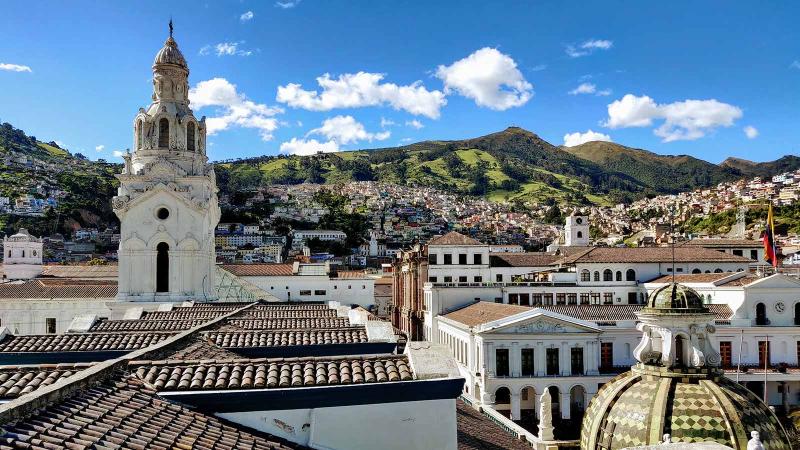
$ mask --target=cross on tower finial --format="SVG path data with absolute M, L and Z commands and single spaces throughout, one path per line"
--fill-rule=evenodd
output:
M 174 36 L 173 35 L 173 25 L 172 18 L 170 18 L 169 25 L 169 29 L 170 37 Z

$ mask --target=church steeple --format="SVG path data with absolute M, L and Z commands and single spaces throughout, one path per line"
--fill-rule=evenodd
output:
M 205 116 L 198 121 L 189 106 L 188 65 L 174 38 L 172 24 L 170 20 L 170 34 L 157 54 L 152 65 L 153 77 L 152 103 L 146 108 L 141 108 L 134 120 L 134 152 L 124 156 L 125 167 L 118 177 L 120 181 L 119 193 L 113 200 L 114 211 L 120 219 L 122 236 L 119 253 L 119 299 L 130 301 L 173 301 L 214 299 L 215 258 L 213 234 L 220 215 L 214 171 L 205 154 L 206 134 Z

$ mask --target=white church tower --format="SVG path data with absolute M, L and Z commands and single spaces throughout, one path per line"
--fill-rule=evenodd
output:
M 4 273 L 3 278 L 10 280 L 23 280 L 35 278 L 42 273 L 43 265 L 43 244 L 42 240 L 33 236 L 25 228 L 21 228 L 18 233 L 3 239 L 3 267 Z
M 215 263 L 214 230 L 220 218 L 214 169 L 206 157 L 206 130 L 205 117 L 198 121 L 189 107 L 188 92 L 189 68 L 172 35 L 172 25 L 170 21 L 170 36 L 156 56 L 153 67 L 153 101 L 147 109 L 140 109 L 134 120 L 134 151 L 123 156 L 124 166 L 117 195 L 113 199 L 113 208 L 121 222 L 121 239 L 119 249 L 119 276 L 118 301 L 199 301 L 215 299 Z
M 570 215 L 567 219 L 565 226 L 564 233 L 565 246 L 590 246 L 589 231 L 589 221 L 587 216 L 582 216 Z

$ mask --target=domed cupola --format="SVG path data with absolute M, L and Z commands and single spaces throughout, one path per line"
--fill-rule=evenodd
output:
M 660 444 L 667 434 L 671 443 L 694 443 L 710 441 L 734 448 L 747 448 L 748 437 L 752 431 L 757 431 L 766 450 L 791 449 L 786 433 L 775 415 L 760 398 L 739 384 L 727 379 L 720 367 L 720 357 L 711 338 L 716 330 L 713 324 L 714 317 L 695 290 L 672 282 L 649 295 L 648 303 L 638 314 L 637 329 L 643 333 L 641 341 L 634 351 L 634 356 L 639 362 L 629 371 L 614 378 L 604 385 L 591 400 L 582 423 L 581 450 L 610 450 Z
M 185 59 L 172 35 L 165 41 L 164 45 L 157 54 L 153 63 L 154 67 L 163 64 L 169 64 L 179 66 L 185 68 L 188 72 L 188 66 Z

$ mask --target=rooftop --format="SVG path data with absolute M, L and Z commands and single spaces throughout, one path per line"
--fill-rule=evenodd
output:
M 221 267 L 227 271 L 237 276 L 289 276 L 293 275 L 293 264 L 226 264 Z
M 493 267 L 540 267 L 549 266 L 555 263 L 560 257 L 546 253 L 537 253 L 531 252 L 529 253 L 494 253 L 490 254 L 490 265 Z
M 564 264 L 589 263 L 669 263 L 673 261 L 673 249 L 669 247 L 630 248 L 626 247 L 593 247 L 586 251 L 563 258 L 560 262 Z M 752 261 L 747 258 L 705 248 L 674 247 L 674 260 L 679 263 L 737 263 L 748 264 Z
M 62 299 L 80 299 L 113 298 L 117 295 L 117 281 L 79 280 L 73 280 L 69 283 L 58 282 L 58 280 L 35 279 L 19 283 L 13 282 L 0 284 L 0 299 L 20 299 L 33 298 L 40 299 L 44 298 L 51 299 L 55 298 Z
M 428 242 L 428 246 L 479 246 L 484 244 L 472 238 L 457 232 L 452 231 L 442 236 L 435 237 Z

